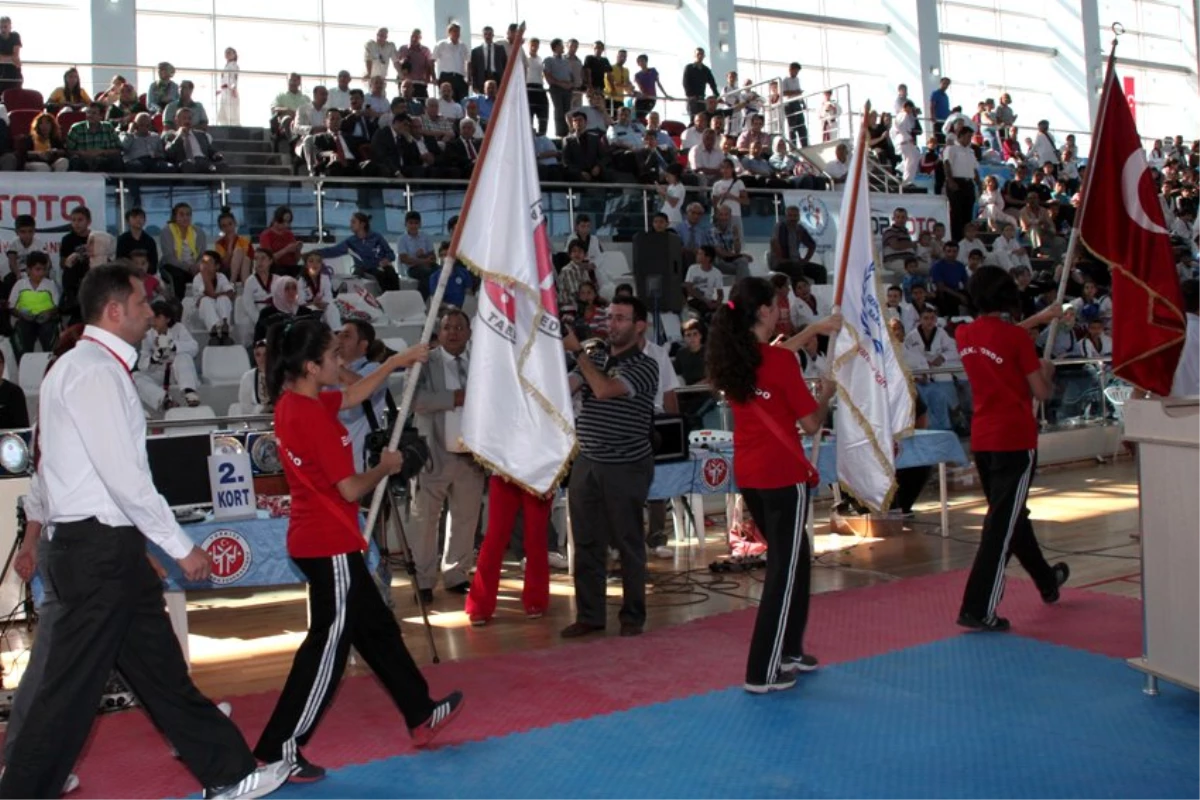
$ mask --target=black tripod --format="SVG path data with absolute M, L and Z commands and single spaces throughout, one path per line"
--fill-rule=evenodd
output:
M 388 519 L 394 520 L 397 531 L 398 555 L 409 577 L 414 599 L 420 611 L 424 624 L 427 641 L 431 651 L 433 664 L 441 663 L 439 657 L 428 616 L 428 609 L 421 595 L 417 582 L 416 567 L 409 545 L 401 512 L 405 505 L 409 495 L 408 485 L 394 477 L 388 479 L 388 484 L 384 496 L 384 506 L 378 516 L 376 529 L 372 533 L 386 564 L 391 555 L 388 548 Z M 390 591 L 384 597 L 391 604 Z

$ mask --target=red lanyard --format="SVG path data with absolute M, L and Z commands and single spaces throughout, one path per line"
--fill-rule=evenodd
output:
M 114 350 L 103 342 L 91 336 L 85 335 L 80 337 L 81 340 L 93 342 L 109 353 L 113 358 L 119 362 L 129 377 L 133 382 L 133 376 L 131 368 L 128 365 Z

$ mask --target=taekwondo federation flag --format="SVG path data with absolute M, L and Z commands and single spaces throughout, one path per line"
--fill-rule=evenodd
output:
M 895 440 L 912 432 L 914 421 L 914 396 L 909 377 L 900 360 L 880 306 L 872 241 L 867 174 L 859 161 L 855 179 L 848 183 L 843 193 L 840 219 L 843 233 L 839 244 L 848 254 L 840 280 L 844 288 L 840 292 L 844 324 L 835 341 L 833 355 L 833 374 L 838 384 L 838 402 L 835 418 L 837 469 L 840 483 L 874 512 L 881 513 L 889 508 L 895 488 Z M 865 140 L 860 136 L 858 149 L 865 150 Z
M 1110 61 L 1080 211 L 1080 237 L 1090 251 L 1109 265 L 1112 277 L 1113 327 L 1113 370 L 1116 375 L 1145 390 L 1164 396 L 1169 395 L 1186 334 L 1181 288 L 1165 218 L 1130 109 Z
M 555 277 L 536 166 L 525 83 L 525 58 L 518 46 L 513 49 L 458 226 L 456 244 L 448 256 L 462 261 L 483 279 L 474 329 L 462 420 L 462 440 L 482 463 L 503 477 L 539 494 L 551 490 L 564 474 L 575 451 L 574 421 L 557 308 Z

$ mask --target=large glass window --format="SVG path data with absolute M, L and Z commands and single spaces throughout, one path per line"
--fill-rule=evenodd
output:
M 1101 40 L 1106 51 L 1112 38 L 1111 25 L 1118 22 L 1126 30 L 1119 40 L 1118 57 L 1186 67 L 1194 70 L 1196 66 L 1195 37 L 1196 21 L 1191 0 L 1098 0 L 1098 10 L 1101 29 Z
M 14 31 L 20 34 L 22 41 L 21 58 L 25 63 L 22 70 L 26 87 L 40 91 L 45 96 L 61 85 L 63 72 L 75 62 L 84 63 L 91 60 L 91 45 L 90 26 L 78 24 L 81 11 L 81 0 L 5 0 L 0 7 L 0 14 L 11 17 Z M 80 72 L 84 88 L 92 93 L 94 89 L 91 71 L 83 68 Z M 44 67 L 27 62 L 52 62 Z

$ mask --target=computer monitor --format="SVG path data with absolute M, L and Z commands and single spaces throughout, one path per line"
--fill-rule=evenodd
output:
M 208 458 L 212 453 L 211 437 L 208 432 L 185 436 L 147 436 L 146 444 L 149 466 L 155 487 L 173 509 L 189 509 L 212 504 L 212 498 L 209 481 Z

